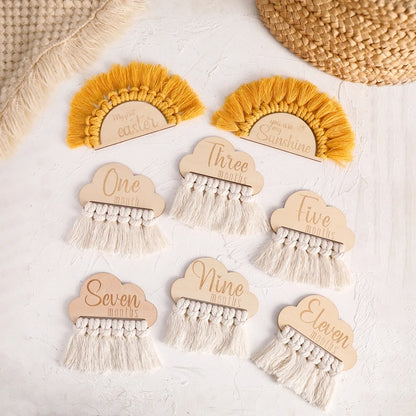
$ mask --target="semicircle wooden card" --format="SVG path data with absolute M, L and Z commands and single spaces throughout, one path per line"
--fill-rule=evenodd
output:
M 84 145 L 95 149 L 99 149 L 168 128 L 175 126 L 183 121 L 188 120 L 203 114 L 204 108 L 197 95 L 185 80 L 177 75 L 169 75 L 167 68 L 160 65 L 147 64 L 133 61 L 126 66 L 120 65 L 113 65 L 108 73 L 101 73 L 87 81 L 84 85 L 73 97 L 70 110 L 67 143 L 69 147 L 74 148 Z
M 316 139 L 312 130 L 304 120 L 290 113 L 279 112 L 266 115 L 259 119 L 251 128 L 249 134 L 245 136 L 240 137 L 281 150 L 317 161 L 322 162 L 321 158 L 316 157 Z
M 169 128 L 174 126 L 174 124 L 169 124 L 161 111 L 156 107 L 146 102 L 140 101 L 129 101 L 120 104 L 113 108 L 104 118 L 101 125 L 99 137 L 101 143 L 93 148 L 99 149 L 146 135 L 151 133 Z
M 239 137 L 277 149 L 292 153 L 313 160 L 331 159 L 343 166 L 352 160 L 355 143 L 354 133 L 346 115 L 340 103 L 326 94 L 319 91 L 317 87 L 310 82 L 297 79 L 275 76 L 268 78 L 264 78 L 242 85 L 238 89 L 228 96 L 222 108 L 215 112 L 212 118 L 212 123 L 219 128 L 229 131 Z

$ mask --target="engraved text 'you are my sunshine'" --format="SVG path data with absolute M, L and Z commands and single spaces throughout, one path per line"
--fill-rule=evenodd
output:
M 265 117 L 264 120 L 260 120 L 257 138 L 258 141 L 263 142 L 267 145 L 291 152 L 308 156 L 312 156 L 315 150 L 312 146 L 296 139 L 293 135 L 300 131 L 303 132 L 304 126 L 274 119 L 270 120 Z M 299 123 L 299 119 L 295 121 Z

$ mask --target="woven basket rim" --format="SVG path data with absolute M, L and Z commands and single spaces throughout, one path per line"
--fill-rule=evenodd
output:
M 336 0 L 256 0 L 257 6 L 261 20 L 275 38 L 295 54 L 321 70 L 344 80 L 368 84 L 384 85 L 405 83 L 416 80 L 416 8 L 407 8 L 402 4 L 389 2 L 384 9 L 379 1 L 371 0 L 354 1 Z

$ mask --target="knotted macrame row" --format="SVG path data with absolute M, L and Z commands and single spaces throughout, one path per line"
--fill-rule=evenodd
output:
M 264 212 L 258 204 L 253 201 L 253 189 L 248 186 L 193 173 L 187 173 L 177 193 L 170 212 L 171 216 L 192 227 L 202 227 L 231 234 L 251 234 L 264 232 L 269 229 L 268 221 Z
M 322 287 L 331 287 L 339 289 L 349 285 L 351 281 L 350 274 L 343 261 L 344 245 L 337 242 L 281 227 L 273 235 L 272 240 L 255 259 L 255 265 L 270 275 L 275 275 L 287 280 L 318 285 Z
M 135 208 L 90 202 L 87 202 L 83 209 L 82 214 L 75 224 L 70 234 L 69 239 L 70 243 L 81 249 L 95 249 L 131 257 L 137 257 L 163 249 L 168 244 L 156 225 L 153 210 Z
M 125 371 L 148 370 L 160 367 L 160 362 L 153 345 L 153 342 L 149 334 L 148 326 L 146 320 L 131 320 L 90 318 L 79 317 L 74 326 L 74 333 L 69 343 L 64 361 L 65 366 L 71 369 L 93 372 L 103 372 L 108 370 Z
M 326 407 L 332 395 L 335 383 L 335 376 L 342 371 L 342 362 L 307 338 L 290 326 L 285 326 L 269 344 L 252 358 L 255 364 L 269 374 L 273 376 L 278 383 L 282 384 L 291 389 L 309 403 L 321 408 Z
M 181 350 L 210 352 L 216 354 L 226 354 L 246 357 L 248 353 L 245 325 L 247 318 L 247 311 L 181 298 L 173 307 L 171 314 L 168 321 L 165 342 Z

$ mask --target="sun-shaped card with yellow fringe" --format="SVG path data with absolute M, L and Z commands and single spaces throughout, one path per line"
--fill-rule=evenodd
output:
M 217 127 L 231 132 L 240 137 L 314 160 L 331 159 L 341 165 L 345 165 L 353 159 L 352 153 L 355 143 L 354 134 L 343 108 L 336 100 L 332 99 L 326 94 L 318 91 L 317 87 L 309 82 L 291 78 L 277 77 L 265 78 L 241 86 L 227 98 L 222 108 L 213 115 L 212 122 Z
M 160 65 L 132 62 L 127 66 L 113 65 L 109 72 L 100 74 L 89 80 L 85 84 L 74 96 L 71 103 L 67 141 L 68 147 L 75 148 L 85 145 L 94 149 L 98 149 L 122 142 L 174 126 L 181 122 L 201 115 L 205 110 L 197 95 L 185 80 L 177 75 L 169 75 L 167 68 Z

